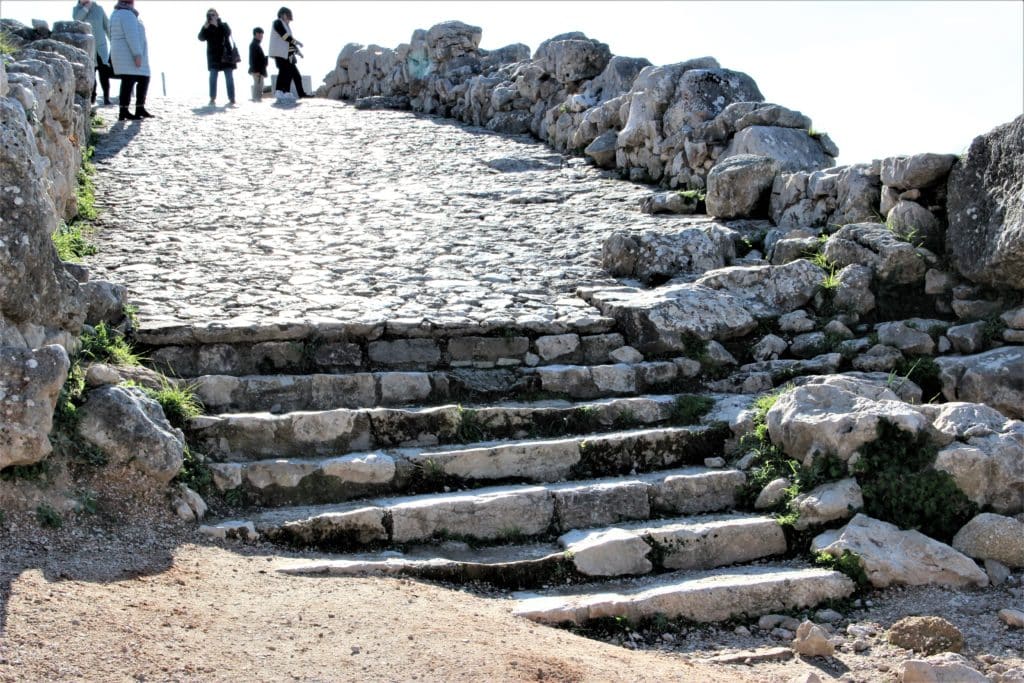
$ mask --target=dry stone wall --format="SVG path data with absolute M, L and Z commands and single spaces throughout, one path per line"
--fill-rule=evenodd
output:
M 55 402 L 69 367 L 68 352 L 73 350 L 85 319 L 87 305 L 78 282 L 60 260 L 50 238 L 61 221 L 76 214 L 77 175 L 89 129 L 89 101 L 93 84 L 93 40 L 88 24 L 58 21 L 52 34 L 47 35 L 5 19 L 0 28 L 18 48 L 12 56 L 0 54 L 0 467 L 38 462 L 50 453 L 49 434 Z
M 665 66 L 654 66 L 647 59 L 613 56 L 607 45 L 578 32 L 562 34 L 543 42 L 531 56 L 526 45 L 516 44 L 490 52 L 479 48 L 482 29 L 452 20 L 414 33 L 409 43 L 392 49 L 348 43 L 317 93 L 328 98 L 354 100 L 358 106 L 400 107 L 457 119 L 503 133 L 529 133 L 560 151 L 582 153 L 602 167 L 615 168 L 630 179 L 682 188 L 704 188 L 708 171 L 719 161 L 738 154 L 770 155 L 785 170 L 815 170 L 831 166 L 838 151 L 826 136 L 810 136 L 810 119 L 802 114 L 766 102 L 751 76 L 722 67 L 714 58 L 705 57 Z

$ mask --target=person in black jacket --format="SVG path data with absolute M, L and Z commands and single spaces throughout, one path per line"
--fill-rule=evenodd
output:
M 231 53 L 231 45 L 230 40 L 231 30 L 227 23 L 221 21 L 216 10 L 212 8 L 207 11 L 206 20 L 199 33 L 198 40 L 207 42 L 207 62 L 210 75 L 209 82 L 210 106 L 215 106 L 218 75 L 219 71 L 224 71 L 227 91 L 230 106 L 235 105 L 235 92 L 233 78 L 233 72 L 236 67 L 235 63 L 225 60 L 225 55 Z
M 261 44 L 264 33 L 262 28 L 257 27 L 253 29 L 253 39 L 249 47 L 249 66 L 248 73 L 253 77 L 252 96 L 253 101 L 258 102 L 262 100 L 264 85 L 264 80 L 267 76 L 267 71 L 268 59 L 263 51 Z

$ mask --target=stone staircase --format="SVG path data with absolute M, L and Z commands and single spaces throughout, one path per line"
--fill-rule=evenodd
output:
M 454 330 L 383 324 L 149 329 L 138 336 L 152 365 L 191 384 L 209 414 L 191 420 L 186 434 L 193 450 L 206 456 L 217 489 L 245 512 L 234 519 L 212 520 L 202 529 L 211 536 L 254 539 L 310 551 L 310 558 L 281 569 L 285 574 L 397 574 L 453 582 L 477 581 L 516 591 L 517 613 L 544 623 L 576 622 L 609 616 L 641 619 L 658 613 L 702 622 L 800 608 L 848 596 L 854 587 L 845 576 L 786 559 L 787 541 L 771 517 L 737 510 L 737 493 L 746 476 L 721 458 L 732 434 L 726 423 L 750 403 L 750 396 L 700 393 L 700 364 L 690 358 L 645 359 L 628 345 L 609 320 L 597 317 L 572 325 L 462 326 Z

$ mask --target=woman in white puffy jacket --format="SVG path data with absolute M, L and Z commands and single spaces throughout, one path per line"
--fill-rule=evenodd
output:
M 134 7 L 134 0 L 119 0 L 110 17 L 111 62 L 114 72 L 121 80 L 119 95 L 119 120 L 134 120 L 153 117 L 145 108 L 146 97 L 150 79 L 150 70 L 148 60 L 148 48 L 144 26 L 138 18 L 138 12 Z M 134 114 L 129 110 L 133 85 L 135 87 L 136 105 Z

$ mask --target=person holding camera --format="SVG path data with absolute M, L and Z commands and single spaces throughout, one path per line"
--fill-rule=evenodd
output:
M 275 95 L 279 101 L 293 99 L 290 91 L 293 82 L 299 98 L 310 97 L 304 91 L 302 83 L 302 77 L 296 66 L 297 58 L 303 56 L 299 48 L 304 45 L 295 39 L 290 29 L 290 24 L 293 18 L 291 10 L 285 6 L 278 9 L 277 18 L 273 23 L 270 40 L 270 47 L 269 56 L 274 58 L 278 71 L 275 89 Z
M 229 106 L 235 106 L 235 92 L 233 74 L 237 63 L 232 59 L 231 30 L 226 22 L 222 22 L 217 11 L 212 8 L 207 11 L 206 20 L 198 35 L 198 40 L 207 42 L 207 61 L 209 73 L 209 93 L 210 97 L 209 106 L 214 106 L 216 102 L 217 81 L 219 72 L 224 71 Z
M 104 105 L 110 105 L 110 78 L 113 74 L 109 61 L 109 21 L 106 13 L 101 6 L 91 0 L 78 0 L 73 9 L 73 19 L 80 22 L 90 23 L 94 37 L 96 68 L 98 75 L 98 82 L 102 89 Z M 96 82 L 94 82 L 90 103 L 95 104 L 97 99 Z

